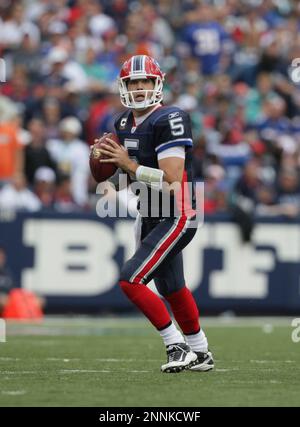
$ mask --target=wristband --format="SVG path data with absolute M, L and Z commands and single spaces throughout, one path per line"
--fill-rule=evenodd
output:
M 162 190 L 162 185 L 164 173 L 162 170 L 154 168 L 143 166 L 138 166 L 137 170 L 136 171 L 136 178 L 139 182 L 143 182 L 144 183 L 148 186 L 158 190 Z

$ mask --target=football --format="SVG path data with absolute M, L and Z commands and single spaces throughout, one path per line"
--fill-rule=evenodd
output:
M 95 181 L 99 183 L 104 181 L 111 177 L 117 170 L 117 166 L 113 163 L 101 163 L 99 159 L 108 159 L 109 157 L 105 155 L 101 154 L 99 149 L 103 143 L 106 144 L 110 144 L 105 138 L 110 138 L 120 145 L 117 135 L 109 133 L 102 136 L 99 140 L 93 147 L 91 150 L 89 163 L 92 176 L 94 177 Z

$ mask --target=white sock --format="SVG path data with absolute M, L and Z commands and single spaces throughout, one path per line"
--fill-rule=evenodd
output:
M 206 353 L 208 350 L 208 342 L 206 337 L 205 334 L 201 328 L 198 333 L 191 335 L 185 335 L 186 343 L 190 346 L 193 351 Z
M 165 346 L 172 345 L 170 344 L 184 343 L 185 341 L 183 336 L 179 330 L 176 327 L 172 321 L 171 325 L 164 329 L 159 331 L 160 334 L 164 342 Z

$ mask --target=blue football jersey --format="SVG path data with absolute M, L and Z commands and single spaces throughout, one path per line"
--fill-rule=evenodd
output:
M 216 22 L 209 22 L 205 23 L 196 23 L 190 24 L 184 28 L 182 36 L 183 41 L 189 45 L 191 52 L 195 57 L 200 59 L 201 65 L 201 70 L 203 74 L 208 75 L 218 72 L 220 58 L 225 46 L 226 46 L 225 50 L 227 50 L 230 43 L 230 38 L 221 25 Z
M 189 202 L 188 204 L 192 211 L 195 206 L 194 195 L 192 181 L 192 147 L 193 145 L 191 127 L 189 115 L 177 107 L 160 106 L 151 113 L 140 125 L 136 126 L 133 114 L 131 110 L 127 110 L 116 118 L 115 125 L 115 130 L 120 142 L 128 151 L 130 157 L 135 160 L 141 165 L 153 168 L 159 168 L 158 159 L 158 154 L 169 148 L 179 146 L 185 147 L 185 164 L 183 182 L 190 182 L 191 194 L 185 194 L 184 196 Z M 148 208 L 153 212 L 148 216 L 164 216 L 162 210 L 161 197 L 157 207 L 151 203 L 151 196 L 149 193 Z M 140 206 L 141 214 L 145 210 Z

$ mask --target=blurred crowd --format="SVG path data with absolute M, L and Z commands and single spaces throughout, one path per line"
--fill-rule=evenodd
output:
M 0 84 L 0 208 L 36 210 L 47 209 L 69 212 L 94 209 L 96 184 L 91 178 L 88 165 L 89 147 L 98 136 L 113 129 L 113 118 L 121 109 L 116 81 L 121 64 L 133 54 L 149 54 L 157 59 L 166 75 L 163 103 L 175 105 L 189 112 L 192 121 L 194 142 L 194 172 L 196 180 L 205 181 L 205 214 L 230 212 L 242 226 L 245 240 L 251 235 L 252 218 L 257 215 L 280 215 L 289 218 L 298 216 L 300 211 L 299 167 L 300 161 L 300 75 L 292 62 L 300 56 L 300 2 L 296 0 L 155 0 L 151 1 L 121 0 L 7 0 L 0 2 L 0 57 L 5 60 L 6 82 Z

